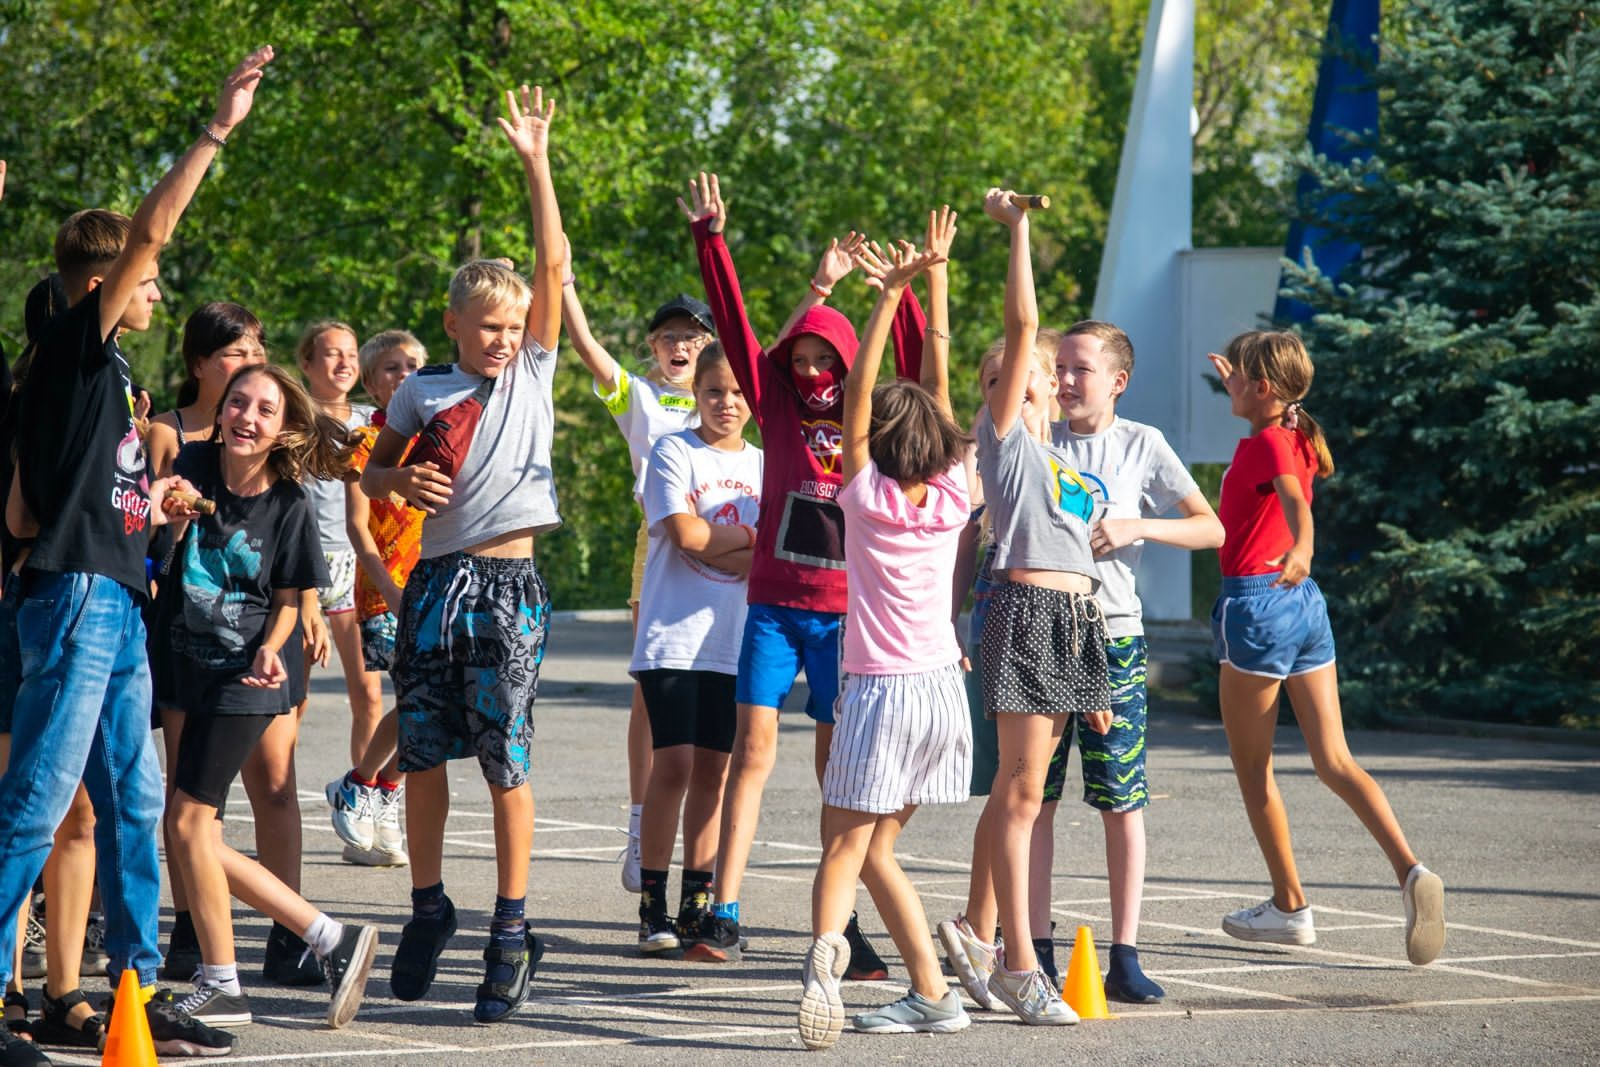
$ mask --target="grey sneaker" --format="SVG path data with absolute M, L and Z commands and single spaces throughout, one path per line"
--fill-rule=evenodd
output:
M 331 822 L 336 835 L 349 847 L 363 852 L 372 848 L 376 829 L 375 824 L 376 789 L 355 782 L 349 772 L 325 786 L 325 797 L 331 809 Z
M 968 994 L 979 1008 L 991 1011 L 997 1006 L 988 989 L 989 976 L 993 972 L 995 960 L 995 948 L 977 939 L 964 915 L 938 924 L 937 931 L 952 969 Z
M 1406 919 L 1405 937 L 1408 960 L 1415 965 L 1425 965 L 1437 958 L 1445 943 L 1445 926 L 1443 914 L 1443 900 L 1444 890 L 1442 879 L 1419 863 L 1411 868 L 1403 888 L 1403 899 Z
M 1024 974 L 1012 974 L 998 964 L 989 979 L 988 990 L 999 1001 L 1007 1006 L 1025 1023 L 1031 1025 L 1072 1025 L 1080 1021 L 1075 1011 L 1061 999 L 1047 975 L 1040 968 Z
M 175 1003 L 174 1008 L 176 1012 L 211 1027 L 249 1025 L 253 1020 L 248 1000 L 241 994 L 229 994 L 217 986 L 201 985 L 193 992 Z
M 1227 914 L 1221 924 L 1223 930 L 1232 936 L 1245 941 L 1299 945 L 1310 945 L 1316 941 L 1312 910 L 1309 905 L 1293 912 L 1281 911 L 1270 898 L 1257 905 Z
M 840 992 L 840 981 L 848 965 L 850 954 L 848 942 L 839 933 L 826 933 L 814 941 L 807 955 L 802 978 L 804 988 L 798 1014 L 798 1027 L 802 1041 L 808 1049 L 818 1050 L 830 1048 L 841 1034 L 844 1022 L 844 1010 Z
M 912 989 L 902 998 L 880 1009 L 856 1015 L 852 1021 L 855 1031 L 866 1033 L 948 1033 L 966 1029 L 971 1023 L 957 992 L 951 988 L 940 1001 L 934 1003 Z
M 105 947 L 105 921 L 103 915 L 91 913 L 86 926 L 81 965 L 82 973 L 98 976 L 106 976 L 109 959 Z

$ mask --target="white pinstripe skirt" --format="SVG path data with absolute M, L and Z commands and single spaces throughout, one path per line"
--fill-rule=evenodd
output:
M 836 708 L 836 721 L 823 782 L 824 804 L 855 811 L 889 815 L 908 805 L 959 803 L 969 798 L 972 752 L 971 726 L 963 674 L 959 663 L 905 676 L 846 674 Z

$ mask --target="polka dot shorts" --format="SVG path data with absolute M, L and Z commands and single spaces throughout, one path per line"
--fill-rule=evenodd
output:
M 1067 714 L 1110 709 L 1105 620 L 1098 601 L 1091 595 L 1066 592 L 1006 581 L 994 589 L 983 631 L 980 650 L 986 716 L 993 718 L 1001 714 Z

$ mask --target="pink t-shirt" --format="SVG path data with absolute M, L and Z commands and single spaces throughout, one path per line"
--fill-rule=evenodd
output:
M 959 537 L 969 518 L 969 494 L 962 464 L 927 482 L 927 497 L 921 506 L 912 505 L 895 480 L 883 477 L 870 461 L 839 494 L 837 500 L 845 516 L 848 613 L 844 623 L 843 669 L 851 673 L 880 675 L 920 673 L 960 662 L 961 650 L 951 618 L 953 576 Z

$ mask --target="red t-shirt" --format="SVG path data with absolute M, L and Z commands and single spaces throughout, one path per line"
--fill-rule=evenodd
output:
M 1275 476 L 1292 475 L 1298 479 L 1308 504 L 1312 498 L 1312 484 L 1317 468 L 1316 454 L 1305 434 L 1279 426 L 1269 426 L 1253 437 L 1242 439 L 1222 480 L 1219 516 L 1225 531 L 1225 542 L 1218 552 L 1223 577 L 1236 577 L 1275 572 L 1280 568 L 1273 563 L 1293 546 L 1294 540 L 1272 483 Z

